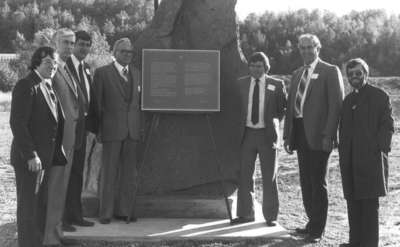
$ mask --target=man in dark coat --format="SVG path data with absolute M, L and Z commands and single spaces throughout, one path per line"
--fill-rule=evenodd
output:
M 48 176 L 48 172 L 52 166 L 64 166 L 67 162 L 62 145 L 64 118 L 59 101 L 52 88 L 52 78 L 57 68 L 56 63 L 57 54 L 51 47 L 40 47 L 34 53 L 31 60 L 31 71 L 28 76 L 18 81 L 13 91 L 11 106 L 10 125 L 14 137 L 11 148 L 11 163 L 15 170 L 17 193 L 17 211 L 18 245 L 21 247 L 42 246 L 45 226 Z M 63 186 L 61 181 L 57 186 Z
M 346 70 L 348 80 L 353 90 L 344 100 L 339 129 L 340 142 L 339 146 L 340 164 L 344 196 L 347 201 L 349 226 L 350 228 L 349 243 L 340 246 L 348 246 L 377 247 L 379 240 L 379 196 L 385 196 L 388 190 L 388 153 L 391 148 L 391 140 L 394 130 L 391 105 L 388 94 L 382 90 L 367 83 L 369 71 L 368 65 L 361 58 L 351 60 L 347 63 Z

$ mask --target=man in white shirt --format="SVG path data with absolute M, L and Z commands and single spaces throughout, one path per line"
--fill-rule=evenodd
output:
M 133 48 L 129 38 L 123 38 L 116 41 L 113 49 L 114 61 L 107 65 L 99 68 L 95 71 L 93 85 L 94 98 L 96 99 L 96 113 L 99 124 L 99 131 L 97 134 L 98 139 L 103 143 L 102 164 L 100 175 L 99 191 L 100 203 L 99 222 L 102 224 L 109 224 L 113 216 L 118 219 L 126 220 L 130 215 L 132 222 L 136 220 L 134 212 L 129 211 L 134 208 L 131 203 L 135 201 L 137 170 L 137 155 L 136 151 L 140 135 L 140 105 L 139 88 L 141 80 L 139 70 L 130 64 L 133 54 Z
M 89 53 L 92 42 L 90 35 L 85 31 L 82 30 L 75 32 L 76 41 L 71 56 L 67 58 L 66 63 L 67 66 L 81 90 L 83 94 L 82 100 L 78 101 L 81 103 L 80 107 L 82 110 L 76 126 L 76 134 L 73 160 L 68 184 L 66 202 L 64 216 L 64 225 L 92 226 L 95 224 L 84 219 L 82 215 L 82 210 L 81 199 L 83 180 L 83 174 L 86 150 L 86 144 L 87 130 L 91 130 L 91 115 L 89 111 L 92 93 L 91 86 L 92 79 L 90 73 L 90 67 L 84 60 Z
M 256 52 L 249 58 L 249 67 L 250 75 L 238 79 L 237 85 L 240 93 L 240 101 L 242 106 L 241 113 L 241 161 L 237 205 L 237 214 L 238 218 L 232 219 L 231 224 L 236 224 L 254 221 L 253 187 L 254 187 L 253 175 L 255 167 L 255 163 L 257 155 L 259 156 L 263 182 L 263 215 L 268 226 L 275 226 L 279 209 L 279 205 L 277 183 L 277 150 L 279 138 L 279 121 L 284 117 L 286 106 L 286 91 L 283 81 L 272 77 L 267 74 L 270 68 L 269 60 L 265 54 L 261 52 Z

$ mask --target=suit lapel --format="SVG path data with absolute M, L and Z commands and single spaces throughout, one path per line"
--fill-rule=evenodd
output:
M 67 74 L 68 69 L 66 66 L 66 69 L 58 67 L 58 71 L 71 90 L 74 94 L 77 99 L 78 97 L 77 90 L 73 84 L 73 78 L 69 75 Z
M 125 93 L 120 81 L 121 80 L 123 80 L 123 78 L 122 78 L 114 64 L 115 63 L 111 63 L 110 65 L 112 68 L 110 69 L 112 74 L 112 77 L 116 78 L 116 82 L 114 83 L 115 85 L 119 90 L 122 96 L 125 97 Z
M 132 90 L 131 88 L 132 94 L 131 101 L 136 100 L 136 97 L 134 96 L 138 95 L 139 91 L 138 87 L 139 83 L 139 79 L 137 75 L 137 70 L 133 67 L 135 66 L 129 66 L 129 73 L 131 77 L 132 81 Z M 128 78 L 129 80 L 129 77 Z
M 271 81 L 270 77 L 266 75 L 265 76 L 265 87 L 264 91 L 265 89 L 264 104 L 264 113 L 266 112 L 267 106 L 271 93 L 271 92 L 268 88 L 268 86 Z
M 312 75 L 315 74 L 321 75 L 320 74 L 322 73 L 320 73 L 322 68 L 321 67 L 321 63 L 319 60 L 318 63 L 316 65 L 314 70 L 310 76 L 310 79 L 308 87 L 305 98 L 305 102 L 306 101 L 311 92 L 312 89 L 314 84 L 319 80 L 319 77 L 315 79 L 312 79 Z
M 58 121 L 57 114 L 57 109 L 54 107 L 57 107 L 57 105 L 52 103 L 52 101 L 49 96 L 50 94 L 50 93 L 44 84 L 44 82 L 40 82 L 39 86 L 41 90 L 47 104 L 56 122 Z
M 78 81 L 79 81 L 79 77 L 74 65 L 72 60 L 71 56 L 67 59 L 66 64 L 69 70 L 72 74 L 75 80 Z

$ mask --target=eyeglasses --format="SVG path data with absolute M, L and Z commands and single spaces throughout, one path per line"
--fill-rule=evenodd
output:
M 315 48 L 317 46 L 311 45 L 307 46 L 299 46 L 299 49 L 302 50 L 311 50 Z
M 348 77 L 359 77 L 363 75 L 363 72 L 359 70 L 355 71 L 348 71 L 347 74 Z
M 131 50 L 120 50 L 118 51 L 124 54 L 131 54 L 134 52 Z

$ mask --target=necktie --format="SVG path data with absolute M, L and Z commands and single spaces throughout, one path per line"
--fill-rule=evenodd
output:
M 308 74 L 308 70 L 310 66 L 305 66 L 304 71 L 299 83 L 298 88 L 295 99 L 295 110 L 298 116 L 299 115 L 301 114 L 301 104 L 303 97 L 304 96 L 306 87 Z
M 123 76 L 126 81 L 128 80 L 128 70 L 125 66 L 122 70 L 122 72 Z
M 58 115 L 57 110 L 57 100 L 53 89 L 50 82 L 49 81 L 45 81 L 45 85 L 51 102 L 52 106 L 52 108 L 53 108 L 56 115 Z
M 255 126 L 259 121 L 259 79 L 257 79 L 256 78 L 253 92 L 252 103 L 252 110 L 251 121 Z
M 85 81 L 83 68 L 82 63 L 79 63 L 78 69 L 79 73 L 79 79 L 80 85 L 86 99 L 89 100 L 88 96 L 88 92 L 87 90 Z

